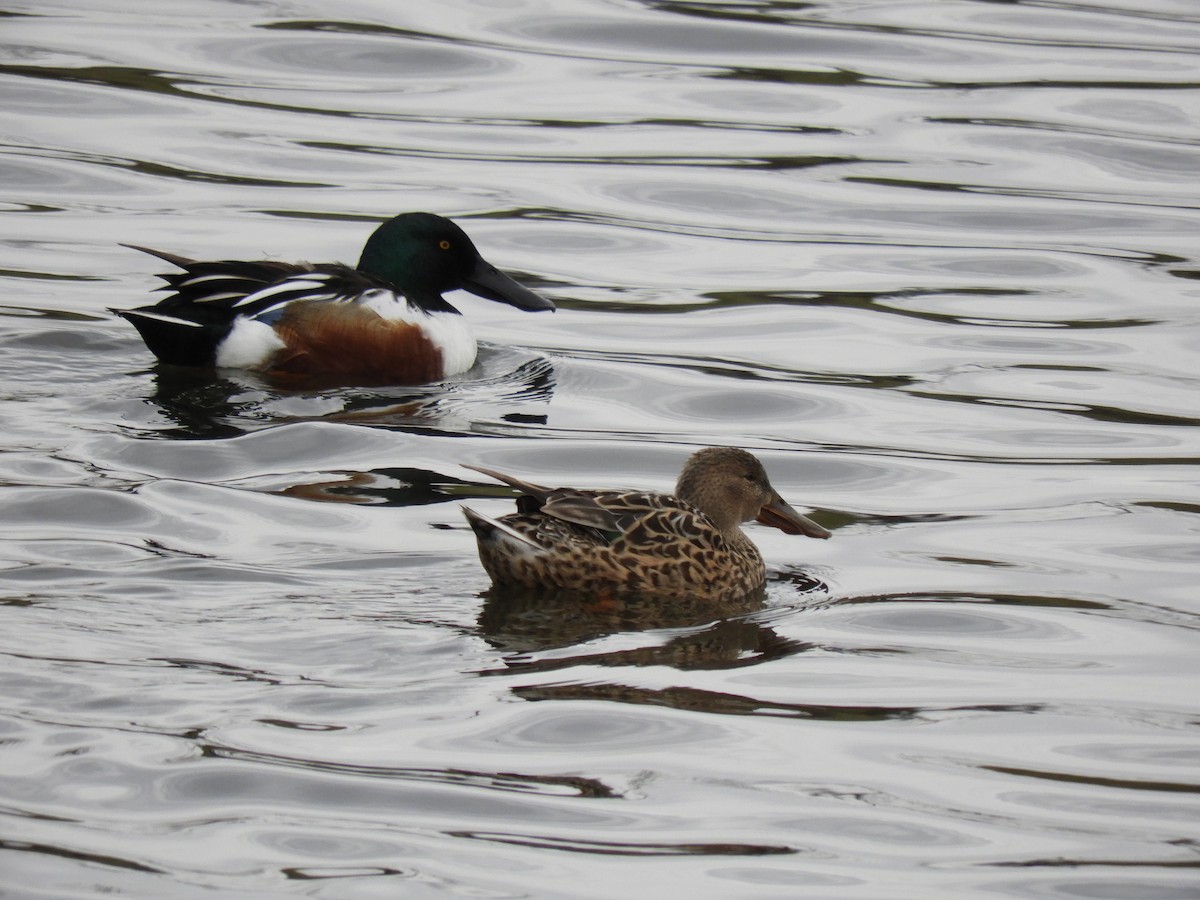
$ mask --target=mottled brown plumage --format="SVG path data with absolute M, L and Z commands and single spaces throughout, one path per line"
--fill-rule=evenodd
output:
M 477 537 L 481 562 L 496 586 L 612 597 L 644 596 L 715 601 L 740 598 L 763 587 L 766 570 L 758 550 L 739 526 L 754 519 L 789 533 L 827 539 L 831 533 L 794 510 L 774 490 L 761 463 L 751 453 L 735 448 L 707 448 L 692 455 L 681 472 L 674 495 L 649 492 L 547 488 L 481 467 L 468 466 L 520 490 L 518 512 L 495 520 L 464 507 L 464 513 Z

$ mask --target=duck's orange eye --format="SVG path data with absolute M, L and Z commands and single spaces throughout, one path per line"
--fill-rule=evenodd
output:
M 447 240 L 444 239 L 439 242 L 439 247 L 443 250 L 447 250 L 451 248 L 451 243 Z

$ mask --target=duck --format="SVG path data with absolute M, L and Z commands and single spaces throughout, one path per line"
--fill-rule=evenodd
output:
M 476 538 L 480 560 L 495 588 L 591 596 L 603 599 L 654 598 L 676 601 L 730 603 L 765 589 L 766 572 L 762 555 L 740 526 L 752 520 L 795 534 L 827 540 L 831 532 L 794 509 L 773 489 L 762 462 L 748 451 L 732 447 L 709 447 L 693 453 L 683 466 L 673 494 L 628 490 L 597 490 L 543 486 L 481 466 L 464 466 L 517 489 L 517 512 L 495 519 L 465 506 L 461 509 Z
M 153 305 L 110 311 L 132 324 L 159 362 L 177 366 L 239 369 L 286 376 L 341 376 L 379 383 L 415 384 L 438 381 L 473 367 L 478 348 L 464 317 L 442 295 L 457 288 L 526 311 L 553 311 L 556 304 L 527 288 L 486 262 L 465 232 L 448 218 L 425 212 L 408 212 L 384 221 L 368 238 L 357 265 L 293 263 L 274 261 L 200 261 L 136 245 L 124 245 L 170 263 L 183 271 L 160 276 L 171 294 Z

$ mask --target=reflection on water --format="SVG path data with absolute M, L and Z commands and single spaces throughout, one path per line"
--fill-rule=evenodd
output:
M 179 1 L 166 10 L 45 2 L 10 8 L 0 60 L 8 125 L 1 140 L 0 479 L 0 647 L 6 675 L 0 713 L 0 894 L 177 897 L 612 896 L 614 857 L 639 859 L 624 896 L 667 896 L 904 896 L 1195 897 L 1195 664 L 1197 528 L 1196 195 L 1200 18 L 1174 0 L 1091 3 L 750 3 L 448 0 L 437 4 Z M 461 305 L 482 342 L 478 367 L 441 385 L 346 387 L 154 368 L 136 335 L 104 311 L 142 299 L 146 276 L 119 243 L 150 244 L 200 258 L 355 259 L 365 228 L 407 209 L 450 214 L 506 269 L 559 303 L 556 317 L 517 317 L 469 297 Z M 783 495 L 813 504 L 838 537 L 815 547 L 751 525 L 771 572 L 765 595 L 720 609 L 490 593 L 459 505 L 510 505 L 461 464 L 479 464 L 555 483 L 665 490 L 692 449 L 717 443 L 754 449 Z
M 322 420 L 402 428 L 438 428 L 448 430 L 469 427 L 474 415 L 495 415 L 504 420 L 534 424 L 546 420 L 540 411 L 553 398 L 555 369 L 549 359 L 482 347 L 480 361 L 472 370 L 447 383 L 374 390 L 340 388 L 340 382 L 315 376 L 275 378 L 248 372 L 227 375 L 160 364 L 154 368 L 154 390 L 151 401 L 174 427 L 157 432 L 160 437 L 173 439 L 233 437 L 251 428 L 276 425 L 283 421 Z
M 532 593 L 494 586 L 486 590 L 478 621 L 479 630 L 496 649 L 506 654 L 506 665 L 559 668 L 582 664 L 611 665 L 669 665 L 681 668 L 715 669 L 752 664 L 805 649 L 801 643 L 779 636 L 769 625 L 753 616 L 767 608 L 768 591 L 776 603 L 785 591 L 793 603 L 803 602 L 808 595 L 827 590 L 825 584 L 803 572 L 771 573 L 768 587 L 743 597 L 725 599 L 719 604 L 691 599 L 666 600 L 646 597 L 600 598 L 557 592 Z M 584 646 L 603 638 L 652 631 L 665 632 L 659 645 L 605 652 Z M 568 656 L 559 653 L 538 662 L 529 654 L 578 647 L 583 654 Z

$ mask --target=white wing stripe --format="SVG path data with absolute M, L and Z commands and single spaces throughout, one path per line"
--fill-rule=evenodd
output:
M 333 295 L 326 293 L 318 294 L 314 293 L 314 289 L 325 288 L 324 282 L 305 278 L 283 281 L 247 295 L 241 300 L 234 304 L 234 308 L 256 303 L 269 298 L 292 293 L 305 297 L 311 297 L 315 299 L 333 299 Z M 286 302 L 286 298 L 279 301 Z
M 190 287 L 207 282 L 217 280 L 240 279 L 241 276 L 227 273 L 216 273 L 212 274 L 193 276 L 179 282 L 178 288 Z
M 190 327 L 199 328 L 204 327 L 199 323 L 185 319 L 163 314 L 145 311 L 130 311 L 129 314 L 140 318 L 157 320 L 174 325 L 182 325 Z
M 215 302 L 229 299 L 233 299 L 243 297 L 245 293 L 238 291 L 233 291 L 207 295 L 202 298 L 199 298 L 200 302 Z

